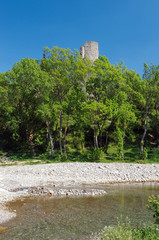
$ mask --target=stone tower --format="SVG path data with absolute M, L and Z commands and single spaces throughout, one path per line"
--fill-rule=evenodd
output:
M 83 48 L 83 46 L 80 47 L 80 53 L 82 58 L 84 58 L 86 55 L 93 63 L 97 58 L 98 60 L 99 55 L 98 48 L 98 42 L 90 41 L 86 41 Z

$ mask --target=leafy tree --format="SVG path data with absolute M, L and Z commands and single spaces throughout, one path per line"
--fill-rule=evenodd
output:
M 127 69 L 122 62 L 117 65 L 112 65 L 106 57 L 101 56 L 92 64 L 88 58 L 82 59 L 78 51 L 72 51 L 55 47 L 54 49 L 45 48 L 42 60 L 35 60 L 26 58 L 14 64 L 13 68 L 8 72 L 0 75 L 0 127 L 1 147 L 20 149 L 31 152 L 34 157 L 37 151 L 45 151 L 50 150 L 52 157 L 56 148 L 60 150 L 61 155 L 70 151 L 78 151 L 93 144 L 97 154 L 101 152 L 101 148 L 105 148 L 106 153 L 109 141 L 116 143 L 118 149 L 119 157 L 124 160 L 124 145 L 127 139 L 131 143 L 139 144 L 142 157 L 146 158 L 146 141 L 154 146 L 158 146 L 159 101 L 159 69 L 158 65 L 144 65 L 144 72 L 143 79 L 132 70 Z
M 122 105 L 118 106 L 118 107 L 115 114 L 116 122 L 116 130 L 118 142 L 118 146 L 119 156 L 121 156 L 124 160 L 124 140 L 127 132 L 131 130 L 132 126 L 132 125 L 136 120 L 135 112 L 133 110 L 133 106 L 126 101 L 123 101 Z
M 70 118 L 71 113 L 73 113 L 73 110 L 77 110 L 79 107 L 77 106 L 80 100 L 84 99 L 84 92 L 83 94 L 85 76 L 86 76 L 88 71 L 87 66 L 80 56 L 78 52 L 72 52 L 68 49 L 62 49 L 56 47 L 52 49 L 46 48 L 44 50 L 44 56 L 45 56 L 42 60 L 41 64 L 41 68 L 49 74 L 54 80 L 54 94 L 56 103 L 60 110 L 59 119 L 60 124 L 59 135 L 59 143 L 61 156 L 63 152 L 62 141 L 62 130 L 63 122 L 65 122 L 64 141 L 64 149 L 66 152 L 66 135 Z M 63 120 L 65 116 L 65 121 Z M 73 100 L 76 99 L 76 102 Z
M 19 142 L 24 143 L 25 146 L 29 145 L 34 156 L 35 154 L 34 133 L 41 124 L 39 119 L 36 113 L 38 107 L 41 103 L 39 98 L 37 98 L 36 87 L 39 82 L 40 82 L 41 78 L 41 71 L 39 65 L 36 60 L 26 58 L 15 64 L 14 65 L 11 71 L 7 73 L 7 79 L 10 84 L 9 93 L 12 99 L 12 117 L 11 119 L 14 130 L 14 135 L 15 141 Z
M 95 101 L 93 102 L 87 102 L 83 107 L 84 115 L 86 124 L 90 125 L 93 129 L 94 133 L 94 148 L 98 148 L 99 146 L 98 142 L 99 130 L 102 126 L 107 124 L 108 126 L 109 121 L 109 117 L 108 117 L 110 113 L 109 112 L 109 108 L 105 105 L 101 103 L 95 102 Z
M 114 97 L 115 91 L 114 86 L 118 87 L 117 86 L 116 82 L 118 81 L 118 71 L 115 67 L 115 66 L 110 64 L 110 63 L 106 57 L 101 57 L 100 55 L 100 58 L 94 62 L 93 67 L 92 65 L 91 71 L 92 73 L 88 79 L 87 84 L 88 101 L 94 101 L 98 103 L 99 103 L 107 108 L 107 115 L 106 120 L 101 122 L 98 127 L 99 143 L 100 147 L 102 147 L 102 142 L 103 136 L 105 133 L 105 147 L 107 150 L 108 142 L 108 138 L 110 125 L 114 123 L 112 123 L 112 118 L 115 107 L 114 106 Z
M 6 78 L 5 75 L 6 74 L 0 74 L 0 133 L 1 143 L 1 147 L 4 146 L 4 147 L 7 145 L 9 147 L 8 139 L 9 140 L 11 141 L 10 136 L 11 138 L 11 132 L 10 121 L 12 110 L 11 102 L 9 99 L 9 93 L 8 95 L 9 89 L 9 83 Z
M 4 126 L 5 124 L 6 118 L 8 118 L 7 115 L 11 112 L 11 108 L 8 100 L 8 94 L 9 82 L 6 80 L 5 75 L 6 74 L 0 74 L 0 111 L 1 115 L 0 120 L 0 126 Z
M 144 72 L 143 79 L 145 84 L 143 90 L 143 94 L 145 98 L 145 108 L 144 127 L 144 131 L 141 140 L 140 144 L 141 146 L 141 154 L 143 158 L 145 158 L 144 153 L 144 143 L 147 132 L 150 127 L 151 117 L 151 115 L 154 110 L 155 107 L 156 109 L 156 116 L 158 116 L 158 100 L 159 74 L 159 67 L 154 65 L 147 66 L 149 65 L 145 64 L 144 65 Z M 157 121 L 156 122 L 157 124 Z

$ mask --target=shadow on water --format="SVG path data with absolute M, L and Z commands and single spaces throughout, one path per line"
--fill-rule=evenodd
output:
M 3 240 L 15 240 L 19 239 L 28 240 L 44 240 L 48 239 L 55 240 L 78 240 L 86 239 L 89 234 L 99 231 L 106 225 L 117 224 L 117 217 L 123 216 L 124 217 L 128 216 L 133 224 L 136 225 L 139 223 L 152 223 L 152 214 L 145 208 L 148 196 L 153 194 L 155 195 L 159 194 L 159 184 L 152 183 L 150 184 L 121 184 L 117 185 L 98 186 L 98 188 L 106 189 L 108 194 L 103 197 L 98 197 L 72 198 L 68 197 L 59 199 L 55 199 L 47 197 L 27 198 L 19 200 L 9 203 L 9 208 L 17 212 L 17 217 L 4 225 L 7 229 L 1 234 L 0 239 Z

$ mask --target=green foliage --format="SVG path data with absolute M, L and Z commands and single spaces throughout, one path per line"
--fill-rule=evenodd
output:
M 153 226 L 145 226 L 132 229 L 132 234 L 133 238 L 131 239 L 136 240 L 158 240 L 159 238 L 159 229 L 155 226 L 151 225 Z
M 155 226 L 154 225 L 150 226 L 140 226 L 136 228 L 133 228 L 131 225 L 129 220 L 127 218 L 125 223 L 124 224 L 121 220 L 119 221 L 117 226 L 111 226 L 105 227 L 101 234 L 99 235 L 99 239 L 102 240 L 142 240 L 158 240 L 159 238 L 159 229 Z
M 158 65 L 144 65 L 144 75 L 143 79 L 133 71 L 128 69 L 121 62 L 117 65 L 112 65 L 106 57 L 102 56 L 92 64 L 89 59 L 82 59 L 78 51 L 55 47 L 51 49 L 45 48 L 42 60 L 35 60 L 26 58 L 14 64 L 12 69 L 6 73 L 0 73 L 0 132 L 1 150 L 8 152 L 14 151 L 18 156 L 20 152 L 22 156 L 29 153 L 34 158 L 42 154 L 46 155 L 48 160 L 49 155 L 58 161 L 71 161 L 71 155 L 74 162 L 74 155 L 81 161 L 101 161 L 142 161 L 146 162 L 151 161 L 158 161 L 157 152 L 159 133 L 158 127 L 159 123 L 158 103 L 159 101 L 159 69 Z M 135 150 L 136 155 L 130 150 L 128 154 L 128 145 Z M 141 152 L 141 156 L 136 149 L 138 148 Z
M 144 160 L 146 160 L 148 156 L 148 151 L 146 147 L 144 149 Z
M 153 217 L 156 224 L 159 224 L 159 195 L 157 196 L 151 195 L 153 196 L 150 196 L 148 200 L 149 204 L 148 206 L 147 204 L 147 207 L 148 209 L 153 211 Z
M 130 223 L 128 219 L 126 219 L 126 223 L 124 223 L 120 221 L 119 220 L 117 226 L 111 226 L 105 227 L 100 236 L 100 239 L 103 240 L 117 240 L 115 239 L 124 240 L 133 240 L 132 235 L 132 229 L 131 231 Z
M 159 148 L 153 147 L 154 148 L 149 148 L 148 151 L 148 159 L 150 159 L 150 161 L 158 161 L 159 159 L 158 158 L 159 152 Z
M 124 152 L 123 154 L 124 146 L 124 141 L 123 143 L 124 139 L 124 132 L 121 132 L 123 131 L 119 128 L 117 128 L 117 133 L 118 147 L 118 155 L 119 159 L 122 159 L 123 161 L 124 157 Z

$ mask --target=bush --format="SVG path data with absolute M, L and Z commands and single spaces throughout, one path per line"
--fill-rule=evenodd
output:
M 137 229 L 133 229 L 132 232 L 133 240 L 159 240 L 159 229 L 155 226 L 151 225 L 153 226 L 148 226 L 138 227 Z
M 103 240 L 130 240 L 134 239 L 132 237 L 132 232 L 128 218 L 127 218 L 125 223 L 122 222 L 122 219 L 118 221 L 118 225 L 116 226 L 111 226 L 105 227 L 100 236 L 100 239 Z
M 144 226 L 136 228 L 132 228 L 130 227 L 130 223 L 118 223 L 118 225 L 117 226 L 113 226 L 105 227 L 101 234 L 100 233 L 100 238 L 97 239 L 104 240 L 159 240 L 159 228 L 158 230 L 157 226 L 151 225 L 153 226 Z
M 149 205 L 147 205 L 147 207 L 148 209 L 153 211 L 153 217 L 156 224 L 159 224 L 159 195 L 157 196 L 152 195 L 152 197 L 151 195 L 148 199 Z

